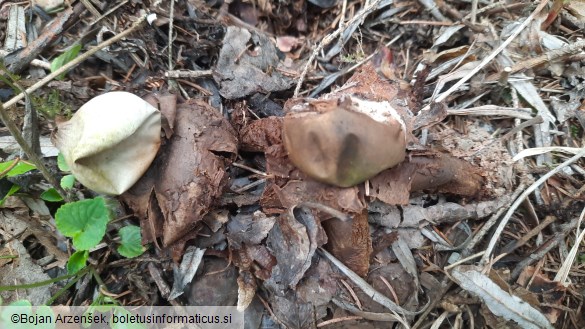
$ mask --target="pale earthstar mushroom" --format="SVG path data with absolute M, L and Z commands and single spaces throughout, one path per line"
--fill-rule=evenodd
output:
M 309 177 L 319 181 L 342 187 L 354 186 L 403 161 L 406 154 L 406 125 L 393 107 L 387 101 L 379 102 L 367 101 L 351 96 L 340 98 L 331 106 L 331 100 L 325 100 L 329 105 L 311 107 L 305 104 L 295 107 L 305 107 L 304 111 L 292 108 L 300 112 L 293 112 L 285 117 L 283 130 L 284 144 L 292 163 Z
M 63 155 L 72 173 L 79 182 L 88 188 L 97 192 L 110 195 L 119 195 L 131 187 L 146 171 L 154 159 L 160 146 L 161 122 L 161 113 L 151 105 L 136 95 L 126 92 L 109 92 L 96 97 L 84 104 L 74 115 L 70 120 L 58 125 L 58 130 L 52 137 L 53 142 Z

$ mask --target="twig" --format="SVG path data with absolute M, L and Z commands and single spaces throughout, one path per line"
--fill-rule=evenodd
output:
M 21 158 L 17 156 L 18 157 L 15 157 L 12 163 L 4 170 L 0 172 L 0 177 L 2 177 L 12 170 L 21 160 Z
M 516 154 L 522 151 L 523 149 L 523 136 L 522 129 L 521 129 L 517 132 L 514 143 L 511 145 L 515 145 L 515 148 L 512 148 L 515 150 Z M 510 91 L 514 107 L 515 106 L 519 106 L 520 103 L 517 90 L 514 88 L 510 88 Z M 517 118 L 515 119 L 514 120 L 514 124 L 517 128 L 521 125 L 520 120 L 521 119 Z M 522 160 L 521 165 L 524 165 L 524 160 Z M 538 115 L 536 118 L 538 117 L 542 119 L 542 116 Z
M 251 167 L 235 162 L 231 164 L 232 165 L 239 168 L 247 170 L 254 173 L 268 178 L 273 176 L 261 171 Z
M 527 196 L 548 179 L 568 166 L 585 156 L 585 147 L 581 151 L 571 158 L 559 165 L 555 168 L 544 175 L 524 191 L 516 200 L 509 209 L 495 231 L 489 244 L 481 261 L 482 264 L 487 264 L 495 246 L 500 236 L 512 215 Z
M 392 22 L 397 24 L 404 25 L 411 25 L 409 24 L 416 25 L 439 26 L 452 26 L 455 24 L 451 22 L 435 21 L 415 20 L 405 20 L 395 19 L 397 20 L 392 20 Z
M 443 268 L 444 271 L 447 271 L 466 262 L 476 258 L 482 257 L 481 256 L 485 253 L 482 251 L 468 257 L 461 259 Z
M 485 5 L 482 9 L 477 10 L 475 14 L 477 18 L 477 16 L 495 8 L 502 7 L 506 5 L 507 5 L 505 1 L 501 0 L 500 2 Z M 465 21 L 471 19 L 473 12 L 474 11 L 472 11 L 461 19 L 461 21 Z
M 174 11 L 174 4 L 175 0 L 171 0 L 170 3 L 169 23 L 168 36 L 168 69 L 171 70 L 173 69 L 172 59 L 172 55 L 173 33 Z
M 417 314 L 414 312 L 408 311 L 397 305 L 391 300 L 376 290 L 369 284 L 327 251 L 319 247 L 319 252 L 332 263 L 348 277 L 352 281 L 357 285 L 371 298 L 376 302 L 394 312 L 412 316 Z
M 111 45 L 132 33 L 141 28 L 148 15 L 144 15 L 135 22 L 134 22 L 130 28 L 103 42 L 95 47 L 80 55 L 60 68 L 45 77 L 25 90 L 26 93 L 32 93 L 45 85 L 61 74 L 65 73 L 90 57 L 100 50 Z M 25 97 L 23 92 L 14 97 L 5 103 L 3 108 L 7 109 L 13 106 Z
M 317 325 L 317 329 L 318 328 L 324 327 L 328 325 L 334 324 L 345 321 L 358 320 L 360 320 L 364 318 L 360 316 L 344 316 L 346 317 L 335 318 L 325 321 L 322 322 Z
M 37 59 L 33 59 L 30 63 L 30 65 L 45 69 L 46 70 L 50 70 L 51 68 L 51 63 L 49 63 L 49 62 Z M 5 57 L 9 55 L 9 53 L 8 52 L 4 50 L 0 50 L 0 57 L 4 58 Z
M 570 281 L 567 281 L 567 278 L 577 255 L 581 243 L 585 237 L 585 230 L 579 233 L 581 224 L 585 215 L 585 207 L 581 213 L 576 228 L 576 233 L 575 231 L 576 238 L 575 242 L 569 253 L 566 257 L 561 267 L 558 271 L 553 280 L 553 281 L 560 282 L 563 286 L 567 287 L 570 283 Z
M 482 147 L 471 156 L 476 156 L 484 151 L 488 149 L 496 143 L 504 142 L 513 137 L 517 137 L 519 133 L 521 137 L 522 130 L 533 125 L 543 123 L 544 121 L 541 115 L 537 115 L 537 116 L 520 124 L 520 118 L 515 118 L 515 127 L 502 136 L 490 142 L 489 144 Z
M 84 9 L 83 5 L 78 3 L 73 7 L 68 8 L 46 26 L 41 34 L 33 41 L 28 43 L 27 47 L 17 52 L 9 55 L 4 59 L 4 63 L 9 71 L 16 74 L 20 72 L 29 65 L 29 63 L 51 45 L 55 38 L 63 33 L 67 27 L 78 21 L 78 17 Z
M 524 269 L 531 264 L 538 260 L 543 258 L 548 252 L 563 242 L 568 233 L 578 224 L 579 220 L 578 218 L 573 218 L 569 223 L 561 225 L 561 230 L 558 232 L 551 238 L 540 246 L 523 260 L 517 263 L 514 269 L 511 274 L 512 281 L 516 281 L 519 276 Z
M 507 205 L 502 205 L 500 209 L 493 215 L 490 218 L 483 226 L 474 236 L 473 238 L 462 253 L 462 256 L 465 257 L 469 256 L 469 255 L 477 243 L 479 243 L 493 226 L 495 225 L 498 219 L 505 211 L 506 207 L 509 203 L 505 204 Z M 508 200 L 513 200 L 517 198 L 525 188 L 527 186 L 521 182 L 512 195 Z
M 472 3 L 471 14 L 470 12 L 471 18 L 471 23 L 474 24 L 476 23 L 478 8 L 478 0 L 473 0 Z
M 557 59 L 562 57 L 576 54 L 582 51 L 585 46 L 585 40 L 579 40 L 575 42 L 564 46 L 560 48 L 551 50 L 546 53 L 536 57 L 527 59 L 515 64 L 510 67 L 509 74 L 512 74 L 527 70 L 546 63 L 549 63 Z M 486 81 L 495 81 L 500 77 L 501 73 L 495 73 L 487 77 Z
M 449 89 L 445 92 L 438 96 L 435 102 L 440 102 L 444 100 L 454 92 L 472 77 L 474 76 L 490 62 L 512 42 L 528 25 L 542 10 L 548 2 L 548 0 L 543 0 L 530 16 L 526 18 L 502 44 L 491 53 L 478 65 L 471 70 L 467 75 L 462 78 L 457 82 Z M 430 110 L 430 104 L 424 107 L 421 112 Z
M 418 2 L 422 4 L 426 9 L 426 10 L 430 12 L 433 17 L 440 21 L 449 21 L 449 19 L 444 16 L 439 10 L 437 4 L 432 0 L 419 0 Z
M 522 119 L 529 120 L 533 118 L 532 114 L 532 110 L 529 108 L 512 108 L 493 105 L 484 105 L 478 107 L 462 109 L 448 109 L 447 112 L 448 115 L 454 115 L 477 116 L 502 116 L 518 118 Z
M 527 243 L 530 239 L 537 235 L 546 227 L 558 218 L 554 216 L 546 216 L 545 220 L 528 232 L 523 234 L 519 240 L 515 240 L 508 244 L 502 249 L 502 253 L 509 254 L 513 252 L 513 251 Z
M 352 313 L 365 319 L 375 321 L 400 321 L 404 319 L 392 314 L 386 313 L 382 313 L 366 312 L 359 309 L 347 302 L 341 299 L 333 298 L 332 301 L 335 305 Z M 408 329 L 407 323 L 402 324 Z M 317 326 L 320 327 L 320 325 Z
M 303 82 L 308 72 L 309 67 L 320 51 L 350 26 L 351 26 L 356 22 L 364 18 L 377 7 L 381 0 L 374 0 L 369 6 L 365 7 L 358 13 L 349 21 L 343 25 L 343 28 L 338 28 L 337 30 L 323 38 L 323 39 L 319 44 L 313 51 L 306 64 L 300 76 L 296 87 L 294 93 L 293 97 L 298 97 Z
M 112 13 L 122 6 L 126 4 L 129 0 L 124 0 L 118 4 L 99 17 L 89 24 L 89 26 L 93 26 L 94 25 L 98 22 Z
M 41 173 L 44 177 L 55 189 L 63 198 L 65 201 L 70 202 L 71 200 L 66 192 L 62 189 L 60 185 L 55 178 L 49 171 L 45 166 L 37 154 L 33 150 L 31 146 L 27 143 L 19 130 L 9 117 L 6 112 L 4 105 L 0 101 L 0 119 L 3 123 L 8 129 L 11 134 L 28 157 L 29 161 L 32 162 Z
M 346 14 L 347 8 L 347 0 L 343 0 L 341 14 L 340 13 L 339 29 L 343 29 L 345 25 Z
M 166 72 L 165 73 L 165 77 L 168 78 L 198 78 L 202 77 L 211 76 L 213 72 L 212 70 L 190 71 L 192 70 L 171 70 Z
M 349 221 L 352 217 L 338 210 L 317 202 L 301 202 L 301 203 L 292 207 L 291 207 L 290 211 L 293 211 L 295 207 L 301 208 L 305 207 L 306 208 L 314 209 L 319 211 L 324 212 L 342 221 Z

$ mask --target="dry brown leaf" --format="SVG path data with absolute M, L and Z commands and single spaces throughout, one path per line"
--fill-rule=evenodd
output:
M 282 143 L 282 139 L 281 135 L 282 131 L 282 118 L 274 117 L 269 117 L 262 119 L 253 121 L 242 128 L 239 133 L 240 134 L 241 148 L 242 151 L 258 152 L 266 152 L 270 146 L 280 144 Z
M 202 101 L 191 100 L 178 106 L 173 136 L 164 146 L 145 176 L 129 191 L 123 196 L 123 200 L 142 218 L 142 227 L 147 227 L 155 233 L 150 238 L 163 236 L 163 246 L 168 246 L 190 232 L 208 211 L 213 202 L 220 197 L 227 178 L 225 168 L 237 152 L 237 141 L 234 130 L 229 123 L 218 111 Z M 156 211 L 160 208 L 160 217 Z M 160 223 L 161 218 L 164 223 Z

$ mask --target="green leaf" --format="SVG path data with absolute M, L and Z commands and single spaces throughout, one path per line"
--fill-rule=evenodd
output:
M 59 194 L 55 188 L 50 188 L 42 193 L 40 197 L 43 200 L 50 202 L 58 202 L 63 201 L 63 197 Z
M 69 189 L 73 188 L 75 182 L 75 178 L 72 174 L 63 176 L 60 182 L 61 187 L 64 189 Z
M 97 245 L 102 239 L 105 234 L 107 224 L 109 220 L 109 211 L 103 198 L 99 197 L 94 199 L 89 199 L 65 204 L 58 209 L 55 215 L 56 226 L 63 235 L 73 238 L 73 244 L 77 250 L 88 250 Z
M 54 59 L 51 63 L 51 72 L 54 72 L 76 57 L 80 51 L 82 47 L 81 44 L 75 44 L 75 45 L 65 52 Z M 64 74 L 61 74 L 57 79 L 61 80 L 62 79 L 64 78 Z
M 124 227 L 119 230 L 119 235 L 121 243 L 117 250 L 123 256 L 129 258 L 140 256 L 144 252 L 144 248 L 141 243 L 141 238 L 140 227 L 133 225 L 128 226 Z
M 29 171 L 36 169 L 34 165 L 20 161 L 17 164 L 7 172 L 4 174 L 8 177 L 12 177 L 23 174 Z M 0 173 L 4 172 L 13 165 L 16 160 L 11 160 L 13 161 L 9 161 L 0 163 Z
M 0 206 L 2 206 L 3 205 L 5 201 L 8 197 L 13 195 L 20 190 L 20 186 L 16 185 L 12 185 L 12 186 L 5 196 L 1 199 L 0 200 Z
M 67 268 L 68 274 L 74 274 L 85 267 L 87 259 L 88 259 L 89 253 L 87 250 L 80 250 L 72 254 L 69 259 L 67 264 Z
M 62 153 L 59 153 L 57 157 L 57 160 L 58 168 L 62 171 L 66 172 L 70 172 L 70 169 L 67 163 L 66 162 L 64 157 Z

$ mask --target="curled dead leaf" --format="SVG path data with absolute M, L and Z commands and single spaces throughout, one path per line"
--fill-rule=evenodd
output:
M 406 128 L 400 117 L 388 102 L 374 102 L 361 100 L 355 97 L 342 97 L 337 100 L 329 101 L 322 101 L 312 104 L 300 104 L 301 108 L 285 117 L 283 130 L 284 144 L 290 159 L 299 169 L 309 176 L 317 180 L 341 187 L 348 187 L 358 184 L 403 161 L 406 153 Z

